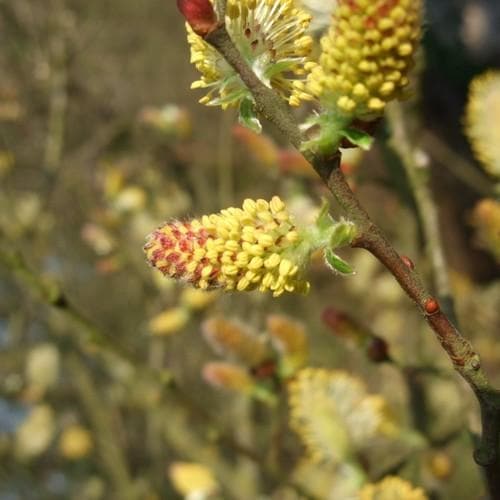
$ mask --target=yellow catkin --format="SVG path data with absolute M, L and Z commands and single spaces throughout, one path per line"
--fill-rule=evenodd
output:
M 270 201 L 245 199 L 241 208 L 227 208 L 216 214 L 206 215 L 200 218 L 184 222 L 175 221 L 165 224 L 152 233 L 144 249 L 149 262 L 167 276 L 181 280 L 203 290 L 215 289 L 245 291 L 258 290 L 262 292 L 271 291 L 275 297 L 287 292 L 307 292 L 310 284 L 301 278 L 301 270 L 309 256 L 307 252 L 297 252 L 303 240 L 283 202 L 279 197 L 275 196 Z
M 226 27 L 233 41 L 245 60 L 264 84 L 275 90 L 292 105 L 299 105 L 299 92 L 293 83 L 304 78 L 306 65 L 313 46 L 313 40 L 307 33 L 311 18 L 309 14 L 297 7 L 294 0 L 229 0 L 227 4 L 226 19 Z M 206 88 L 210 91 L 199 102 L 209 105 L 219 105 L 225 108 L 238 105 L 246 98 L 251 98 L 251 94 L 234 70 L 216 50 L 199 36 L 187 25 L 189 43 L 191 50 L 191 61 L 201 74 L 201 78 L 192 84 L 192 89 Z
M 490 71 L 473 80 L 470 89 L 465 121 L 465 130 L 475 154 L 487 172 L 491 175 L 500 178 L 500 129 L 499 125 L 500 119 L 500 71 Z
M 312 460 L 338 462 L 367 446 L 374 437 L 394 432 L 396 427 L 388 415 L 385 401 L 381 396 L 368 394 L 362 381 L 342 371 L 313 368 L 301 369 L 289 385 L 290 424 L 302 439 Z
M 204 465 L 196 463 L 180 462 L 173 462 L 168 469 L 168 475 L 178 493 L 187 498 L 206 498 L 210 497 L 218 491 L 218 485 L 216 480 L 210 469 Z
M 472 213 L 471 222 L 476 231 L 475 237 L 478 245 L 490 252 L 500 264 L 500 201 L 493 199 L 487 198 L 479 201 L 474 208 Z
M 223 356 L 242 363 L 250 367 L 255 366 L 271 358 L 272 354 L 267 344 L 261 336 L 256 335 L 253 331 L 243 324 L 236 320 L 231 320 L 227 319 L 222 316 L 213 316 L 205 320 L 202 324 L 202 332 L 204 337 L 214 350 L 214 351 Z
M 204 365 L 202 373 L 203 378 L 206 382 L 215 387 L 232 391 L 247 393 L 252 389 L 254 383 L 251 377 L 245 369 L 237 365 L 226 362 L 211 362 Z
M 189 320 L 189 312 L 183 307 L 174 307 L 162 312 L 151 319 L 148 324 L 150 332 L 154 335 L 160 336 L 173 334 L 183 329 Z
M 420 42 L 423 5 L 421 0 L 339 0 L 333 14 L 331 27 L 321 41 L 322 52 L 318 64 L 312 67 L 306 85 L 300 82 L 295 85 L 304 93 L 317 98 L 327 107 L 335 109 L 342 114 L 362 119 L 372 119 L 380 115 L 388 102 L 401 96 L 408 83 L 409 72 L 414 64 L 414 56 Z
M 64 429 L 61 435 L 59 443 L 59 450 L 62 456 L 67 459 L 76 460 L 84 457 L 88 455 L 92 449 L 93 443 L 91 433 L 86 429 L 79 425 L 75 424 Z
M 267 330 L 273 342 L 279 351 L 283 353 L 307 353 L 308 347 L 308 341 L 304 325 L 283 315 L 274 314 L 268 316 L 266 322 Z
M 393 476 L 389 476 L 377 483 L 373 484 L 371 483 L 364 486 L 361 490 L 359 496 L 359 500 L 392 500 L 396 499 L 401 500 L 428 500 L 428 497 L 421 488 L 416 488 L 410 483 L 398 477 Z

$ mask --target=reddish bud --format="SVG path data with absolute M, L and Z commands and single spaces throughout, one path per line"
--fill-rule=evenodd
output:
M 389 348 L 387 342 L 382 338 L 377 336 L 373 336 L 369 341 L 367 348 L 367 355 L 370 360 L 376 363 L 386 362 L 390 360 L 389 352 Z
M 427 314 L 433 314 L 437 313 L 440 309 L 439 303 L 433 298 L 429 298 L 425 301 L 424 306 L 424 308 Z
M 388 344 L 384 339 L 373 334 L 370 330 L 365 328 L 348 315 L 331 307 L 327 307 L 322 314 L 322 320 L 332 331 L 335 335 L 351 341 L 356 346 L 363 349 L 369 359 L 376 363 L 386 362 L 391 360 Z
M 276 374 L 277 366 L 275 360 L 268 360 L 255 367 L 252 367 L 250 371 L 253 376 L 258 379 L 264 379 L 272 377 Z
M 481 362 L 479 357 L 477 354 L 473 356 L 470 363 L 473 369 L 477 371 L 478 370 L 481 368 Z
M 340 166 L 340 168 L 343 174 L 347 176 L 352 174 L 355 168 L 355 165 L 353 165 L 344 161 L 343 161 Z
M 406 266 L 407 267 L 411 270 L 414 270 L 414 266 L 415 268 L 413 261 L 408 257 L 403 255 L 402 254 L 401 259 Z
M 348 322 L 348 318 L 346 314 L 337 310 L 332 307 L 327 307 L 323 312 L 321 316 L 322 321 L 329 327 L 334 331 L 342 327 Z
M 210 0 L 177 0 L 177 6 L 195 33 L 202 37 L 206 36 L 211 32 L 215 30 L 218 24 L 216 13 Z

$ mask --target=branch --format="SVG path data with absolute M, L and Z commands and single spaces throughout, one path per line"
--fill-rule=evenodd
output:
M 234 183 L 233 158 L 232 143 L 227 141 L 227 138 L 230 134 L 234 119 L 234 115 L 229 111 L 222 114 L 218 133 L 217 156 L 217 171 L 218 199 L 223 206 L 229 206 L 233 203 Z
M 67 85 L 68 81 L 67 66 L 67 46 L 65 20 L 68 14 L 63 1 L 54 1 L 52 6 L 54 10 L 52 31 L 50 35 L 49 44 L 50 77 L 49 86 L 49 114 L 47 122 L 47 133 L 44 156 L 44 166 L 51 173 L 56 172 L 60 166 L 63 152 L 66 117 L 68 101 Z
M 70 301 L 55 281 L 43 279 L 31 270 L 27 265 L 22 255 L 14 252 L 9 252 L 0 247 L 0 263 L 16 277 L 32 292 L 43 302 L 59 312 L 78 328 L 83 335 L 79 340 L 84 343 L 91 343 L 105 348 L 127 360 L 133 362 L 134 358 L 132 353 L 112 336 L 103 331 L 84 316 Z
M 470 385 L 480 404 L 483 426 L 483 433 L 475 456 L 477 461 L 485 470 L 492 500 L 500 500 L 500 393 L 491 387 L 485 373 L 482 369 L 480 359 L 468 340 L 463 337 L 441 309 L 438 302 L 425 288 L 410 262 L 402 259 L 380 229 L 371 220 L 348 185 L 344 176 L 340 169 L 340 152 L 329 158 L 308 153 L 304 155 L 325 183 L 333 195 L 352 221 L 357 225 L 359 234 L 351 246 L 368 250 L 391 272 L 402 288 L 420 309 L 452 363 L 453 367 Z M 233 43 L 225 27 L 221 26 L 204 39 L 220 52 L 239 75 L 254 97 L 257 111 L 265 118 L 277 126 L 295 147 L 300 148 L 302 140 L 298 125 L 284 101 L 275 93 L 261 82 L 245 61 Z
M 447 266 L 443 246 L 439 224 L 439 214 L 429 184 L 429 169 L 419 166 L 416 159 L 417 150 L 411 142 L 409 136 L 401 105 L 395 103 L 388 107 L 387 114 L 388 120 L 391 126 L 391 135 L 390 146 L 397 153 L 404 168 L 416 203 L 420 221 L 424 235 L 426 252 L 433 270 L 432 275 L 434 286 L 444 311 L 456 324 L 457 322 Z
M 451 149 L 449 146 L 434 133 L 428 131 L 423 133 L 422 144 L 426 151 L 441 165 L 448 169 L 448 171 L 474 191 L 485 197 L 494 196 L 495 191 L 492 187 L 490 180 L 474 165 Z
M 71 380 L 74 386 L 93 429 L 100 458 L 104 468 L 113 486 L 114 493 L 113 497 L 122 500 L 133 500 L 138 496 L 133 493 L 133 483 L 129 473 L 127 462 L 120 446 L 116 441 L 116 432 L 114 423 L 108 408 L 100 396 L 87 368 L 76 353 L 68 353 L 66 359 L 66 364 L 71 376 Z

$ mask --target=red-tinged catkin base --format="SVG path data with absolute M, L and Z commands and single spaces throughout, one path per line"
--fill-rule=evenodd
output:
M 248 290 L 271 291 L 275 297 L 285 292 L 307 292 L 309 284 L 300 278 L 299 273 L 309 255 L 294 251 L 302 242 L 301 234 L 297 230 L 281 199 L 274 196 L 270 202 L 263 200 L 245 200 L 242 208 L 228 208 L 218 213 L 185 222 L 177 221 L 165 224 L 150 235 L 144 249 L 149 262 L 165 275 L 185 282 L 205 290 L 219 288 L 226 290 Z

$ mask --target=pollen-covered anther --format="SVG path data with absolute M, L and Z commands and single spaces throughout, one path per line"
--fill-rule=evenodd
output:
M 421 0 L 410 1 L 404 0 L 338 0 L 337 7 L 334 11 L 330 30 L 321 40 L 322 52 L 317 66 L 308 66 L 309 74 L 305 88 L 301 88 L 297 96 L 309 95 L 320 100 L 325 107 L 336 109 L 345 115 L 367 120 L 373 119 L 381 115 L 387 103 L 392 100 L 403 96 L 403 90 L 409 84 L 408 73 L 414 63 L 414 57 L 421 34 L 423 4 Z
M 303 232 L 297 228 L 280 197 L 273 197 L 270 201 L 246 199 L 241 208 L 230 208 L 211 215 L 185 222 L 174 221 L 166 224 L 152 233 L 144 248 L 149 262 L 167 276 L 184 281 L 198 288 L 246 291 L 254 290 L 271 291 L 276 297 L 286 292 L 308 292 L 309 284 L 300 276 L 310 253 L 306 248 Z
M 291 105 L 299 105 L 301 101 L 307 99 L 310 95 L 296 90 L 294 83 L 302 80 L 307 73 L 308 58 L 312 50 L 313 40 L 307 33 L 311 18 L 306 12 L 296 7 L 296 0 L 228 0 L 225 21 L 227 31 L 242 56 L 265 86 L 272 88 Z M 216 50 L 188 26 L 188 39 L 191 49 L 191 61 L 201 73 L 201 79 L 193 83 L 192 88 L 209 88 L 208 94 L 199 100 L 203 104 L 225 108 L 238 105 L 246 99 L 253 99 L 250 92 L 235 71 Z
M 414 487 L 411 483 L 399 477 L 393 476 L 387 476 L 378 483 L 368 483 L 360 490 L 358 498 L 362 500 L 397 499 L 412 500 L 428 500 L 428 497 L 421 488 Z

